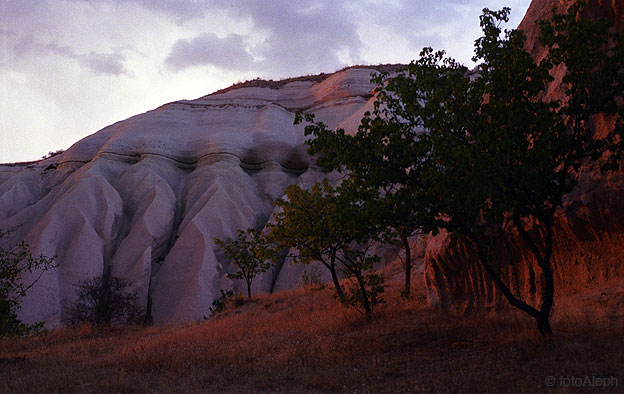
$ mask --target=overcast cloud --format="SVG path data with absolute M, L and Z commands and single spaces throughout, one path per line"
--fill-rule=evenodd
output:
M 478 17 L 484 7 L 497 9 L 505 5 L 512 7 L 512 20 L 508 27 L 517 27 L 531 0 L 492 1 L 462 0 L 331 0 L 27 0 L 0 0 L 0 163 L 38 159 L 49 151 L 68 148 L 71 144 L 109 124 L 174 100 L 199 97 L 236 82 L 257 77 L 275 79 L 322 72 L 331 72 L 351 64 L 405 63 L 417 57 L 423 45 L 443 49 L 462 62 L 469 64 L 474 40 L 480 35 Z
M 254 61 L 253 57 L 246 49 L 246 45 L 243 37 L 237 34 L 233 34 L 223 38 L 219 38 L 216 34 L 210 33 L 204 33 L 190 40 L 182 39 L 176 41 L 164 62 L 167 66 L 175 71 L 179 71 L 189 67 L 207 65 L 241 71 L 252 69 Z

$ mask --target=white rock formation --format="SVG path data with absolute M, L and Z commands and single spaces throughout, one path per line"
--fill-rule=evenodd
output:
M 11 232 L 11 238 L 1 240 L 7 247 L 23 239 L 32 247 L 34 253 L 57 257 L 58 267 L 47 272 L 23 301 L 19 316 L 26 322 L 44 321 L 53 326 L 61 323 L 64 303 L 75 301 L 76 283 L 109 270 L 114 275 L 129 279 L 156 323 L 193 321 L 210 314 L 209 308 L 221 289 L 239 286 L 224 275 L 234 269 L 214 245 L 214 238 L 234 237 L 237 230 L 249 227 L 262 228 L 270 216 L 273 201 L 281 196 L 289 184 L 309 185 L 323 176 L 307 156 L 303 126 L 293 126 L 295 110 L 311 112 L 331 127 L 355 128 L 364 112 L 372 108 L 372 85 L 369 81 L 373 68 L 354 68 L 333 74 L 321 82 L 298 80 L 276 87 L 251 87 L 235 89 L 189 101 L 178 101 L 114 124 L 76 143 L 63 154 L 34 163 L 18 165 L 0 165 L 0 230 Z M 256 291 L 270 291 L 296 286 L 303 268 L 285 264 L 273 269 L 257 280 Z

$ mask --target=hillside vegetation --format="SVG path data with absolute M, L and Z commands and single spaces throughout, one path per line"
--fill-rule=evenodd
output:
M 624 384 L 620 366 L 624 364 L 624 338 L 621 327 L 599 330 L 572 320 L 553 321 L 557 336 L 542 338 L 520 313 L 498 316 L 453 318 L 426 306 L 423 284 L 417 281 L 414 297 L 407 301 L 400 298 L 401 282 L 400 268 L 394 267 L 394 278 L 386 294 L 387 303 L 379 307 L 372 322 L 367 322 L 355 310 L 346 310 L 332 298 L 331 290 L 314 291 L 310 288 L 256 297 L 251 301 L 240 300 L 237 307 L 231 304 L 219 318 L 191 325 L 97 329 L 87 326 L 46 332 L 36 336 L 0 339 L 0 392 L 5 393 L 199 393 L 292 392 L 313 393 L 408 393 L 427 392 L 450 393 L 554 393 L 603 391 L 595 387 L 561 387 L 568 376 L 604 378 L 607 382 Z M 556 378 L 554 388 L 546 386 L 549 375 Z M 618 387 L 610 386 L 603 392 L 614 392 Z

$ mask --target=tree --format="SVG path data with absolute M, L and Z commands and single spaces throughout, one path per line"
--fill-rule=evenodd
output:
M 17 317 L 17 311 L 20 307 L 22 298 L 26 296 L 27 291 L 34 286 L 46 270 L 55 267 L 55 259 L 43 256 L 33 257 L 26 243 L 22 242 L 13 248 L 8 250 L 0 247 L 0 336 L 21 335 L 43 328 L 43 323 L 39 323 L 32 325 L 28 325 L 21 322 Z M 34 274 L 36 275 L 30 281 L 24 282 L 22 277 L 26 274 Z M 0 231 L 0 240 L 7 234 Z
M 384 187 L 391 185 L 410 199 L 410 218 L 424 230 L 436 232 L 443 228 L 475 245 L 478 259 L 491 279 L 510 304 L 534 318 L 542 335 L 553 333 L 549 321 L 555 293 L 552 263 L 555 216 L 565 196 L 576 184 L 580 167 L 599 162 L 604 170 L 614 168 L 621 156 L 622 110 L 624 67 L 622 36 L 610 32 L 608 23 L 581 20 L 578 16 L 584 5 L 577 1 L 564 16 L 553 12 L 552 20 L 540 22 L 541 42 L 550 52 L 538 65 L 524 49 L 525 35 L 519 30 L 502 31 L 500 24 L 508 21 L 509 8 L 498 11 L 485 10 L 480 20 L 484 35 L 475 44 L 475 60 L 478 64 L 475 74 L 440 52 L 425 47 L 420 58 L 394 77 L 379 75 L 375 111 L 365 116 L 356 135 L 348 136 L 341 130 L 331 131 L 320 122 L 308 127 L 307 132 L 315 137 L 311 144 L 312 152 L 320 155 L 319 162 L 331 168 L 343 166 L 349 170 L 349 177 L 361 177 L 360 183 Z M 494 261 L 496 243 L 507 242 L 510 228 L 516 231 L 536 260 L 542 285 L 540 306 L 529 305 L 501 279 L 500 267 L 511 262 Z M 592 136 L 592 117 L 601 114 L 619 115 L 617 127 L 605 136 Z M 563 70 L 563 99 L 552 99 L 548 94 L 554 67 Z
M 392 101 L 391 95 L 386 95 L 383 87 L 387 74 L 382 73 L 371 80 L 380 86 L 375 90 L 378 95 L 373 114 L 366 112 L 357 133 L 349 135 L 343 129 L 331 130 L 322 122 L 315 122 L 312 114 L 298 115 L 294 123 L 301 123 L 304 119 L 309 123 L 305 129 L 305 134 L 315 137 L 305 142 L 309 145 L 308 153 L 317 157 L 317 162 L 326 173 L 335 170 L 348 174 L 342 184 L 358 191 L 360 195 L 367 196 L 369 204 L 375 207 L 371 214 L 377 233 L 382 234 L 385 242 L 398 245 L 404 250 L 405 256 L 404 264 L 405 278 L 403 296 L 409 299 L 411 292 L 411 277 L 412 263 L 409 237 L 421 233 L 422 226 L 431 222 L 430 213 L 423 209 L 424 204 L 415 205 L 414 201 L 423 202 L 431 197 L 420 178 L 424 161 L 414 160 L 414 155 L 424 155 L 423 145 L 419 143 L 419 135 L 423 133 L 422 127 L 412 127 L 389 116 L 384 110 L 385 101 Z
M 374 265 L 380 259 L 371 251 L 380 239 L 371 226 L 371 218 L 372 206 L 363 204 L 370 200 L 356 194 L 356 191 L 343 187 L 335 189 L 325 180 L 312 186 L 309 191 L 293 185 L 286 189 L 284 198 L 275 202 L 278 210 L 275 216 L 275 223 L 270 225 L 269 237 L 277 249 L 292 249 L 296 252 L 288 257 L 296 263 L 308 264 L 313 261 L 319 261 L 331 274 L 337 298 L 345 305 L 354 308 L 365 315 L 368 320 L 372 319 L 373 308 L 383 301 L 380 294 L 384 292 L 383 277 L 372 272 Z M 347 278 L 352 278 L 354 282 L 345 293 L 338 276 L 339 271 Z
M 92 323 L 98 326 L 133 324 L 141 323 L 145 317 L 145 310 L 137 303 L 137 294 L 131 290 L 131 283 L 123 278 L 106 276 L 96 277 L 82 281 L 77 284 L 77 300 L 74 304 L 66 306 L 67 320 L 69 324 L 75 325 L 83 323 Z
M 247 296 L 251 299 L 251 286 L 254 279 L 257 275 L 267 271 L 270 266 L 268 260 L 272 254 L 265 239 L 262 235 L 253 229 L 248 229 L 245 231 L 239 230 L 237 239 L 226 240 L 214 239 L 217 245 L 237 267 L 237 271 L 233 274 L 227 274 L 228 278 L 232 279 L 245 280 L 247 287 Z

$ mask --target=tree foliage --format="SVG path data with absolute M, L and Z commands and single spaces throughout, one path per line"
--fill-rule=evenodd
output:
M 264 236 L 253 229 L 248 229 L 245 231 L 239 230 L 237 238 L 228 240 L 215 239 L 215 243 L 227 256 L 237 269 L 235 273 L 226 275 L 231 279 L 244 280 L 247 286 L 247 296 L 251 299 L 251 288 L 254 278 L 258 275 L 268 270 L 270 266 L 269 258 L 273 255 Z
M 476 247 L 478 259 L 498 288 L 510 303 L 534 318 L 542 334 L 551 334 L 549 318 L 554 298 L 552 259 L 555 215 L 565 196 L 576 184 L 580 167 L 599 162 L 603 169 L 613 169 L 620 158 L 621 146 L 624 63 L 622 35 L 611 33 L 607 22 L 582 20 L 579 15 L 584 3 L 578 1 L 564 14 L 554 13 L 550 20 L 540 22 L 540 41 L 548 50 L 548 56 L 538 63 L 524 50 L 525 36 L 520 30 L 502 30 L 500 25 L 508 20 L 509 8 L 498 11 L 484 10 L 481 20 L 483 35 L 475 44 L 476 70 L 472 72 L 443 53 L 425 47 L 418 59 L 397 75 L 382 74 L 373 79 L 378 83 L 375 110 L 363 118 L 357 133 L 349 135 L 342 130 L 329 130 L 321 121 L 307 126 L 306 133 L 315 137 L 309 142 L 311 151 L 325 170 L 339 169 L 347 172 L 351 183 L 367 190 L 377 190 L 384 210 L 378 225 L 436 232 L 445 229 L 470 241 Z M 507 240 L 510 227 L 517 232 L 537 261 L 543 286 L 540 305 L 529 305 L 502 281 L 499 267 L 511 262 L 493 261 L 494 245 Z M 593 135 L 592 122 L 596 114 L 619 115 L 615 129 L 602 136 Z M 563 98 L 549 91 L 555 69 L 564 75 L 561 82 Z
M 335 189 L 326 180 L 315 184 L 308 190 L 292 185 L 285 190 L 285 198 L 276 201 L 277 210 L 274 223 L 270 225 L 269 237 L 277 249 L 290 249 L 296 251 L 289 258 L 296 263 L 308 264 L 313 261 L 319 261 L 331 274 L 337 298 L 348 307 L 352 307 L 366 315 L 367 319 L 371 319 L 373 308 L 383 301 L 380 294 L 384 291 L 383 277 L 372 272 L 374 265 L 380 259 L 371 251 L 380 239 L 372 226 L 371 215 L 374 208 L 368 204 L 369 198 L 365 198 L 355 190 L 342 187 Z M 339 272 L 346 278 L 351 279 L 349 289 L 345 292 L 339 280 Z
M 41 255 L 35 258 L 32 254 L 27 244 L 22 242 L 13 248 L 8 250 L 0 247 L 0 336 L 21 335 L 43 328 L 43 322 L 32 325 L 25 324 L 18 319 L 17 314 L 22 300 L 26 295 L 28 290 L 34 286 L 41 277 L 45 271 L 55 266 L 55 259 Z M 34 274 L 28 281 L 24 281 L 24 275 L 30 276 Z M 6 233 L 0 232 L 0 238 L 4 237 Z

